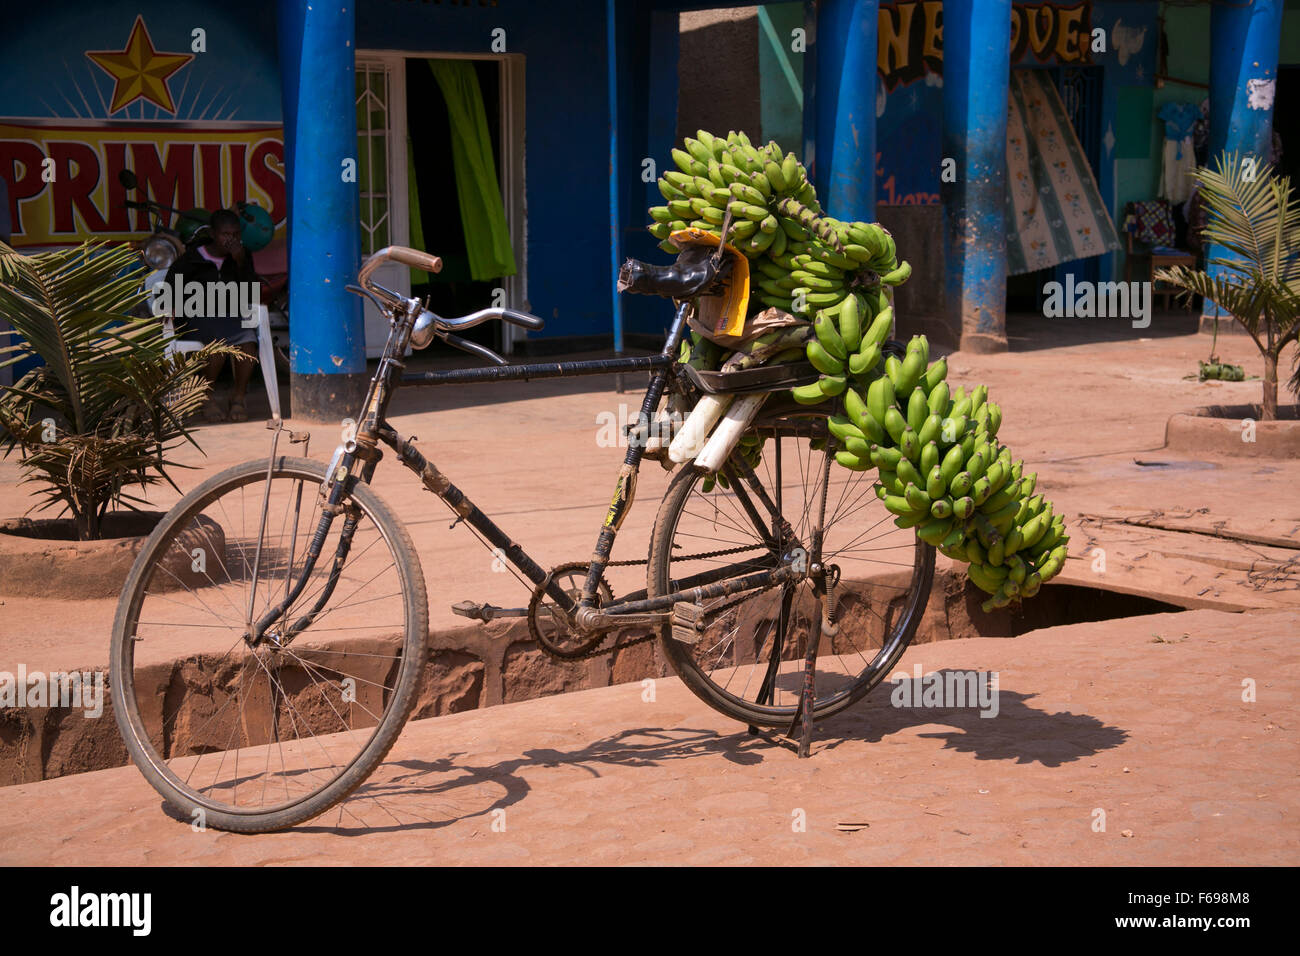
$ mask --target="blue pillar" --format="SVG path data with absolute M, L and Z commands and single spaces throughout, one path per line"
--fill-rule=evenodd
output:
M 816 7 L 815 53 L 815 97 L 811 100 L 815 114 L 815 142 L 811 169 L 821 205 L 831 215 L 842 220 L 875 221 L 875 152 L 878 0 L 822 0 Z
M 283 101 L 286 140 L 293 145 L 289 166 L 291 409 L 294 418 L 328 422 L 357 414 L 367 381 L 361 303 L 343 288 L 356 277 L 360 246 L 358 185 L 344 179 L 344 161 L 356 158 L 354 8 L 349 5 L 308 4 L 307 0 L 279 0 L 278 15 L 284 88 Z
M 962 350 L 980 352 L 1005 351 L 1006 233 L 1004 218 L 1006 195 L 1006 140 L 1010 60 L 1011 0 L 944 0 L 943 158 L 955 160 L 956 182 L 950 185 L 945 210 L 945 246 L 947 253 L 945 308 L 950 329 L 959 333 Z
M 610 286 L 614 347 L 615 353 L 621 355 L 624 350 L 624 335 L 621 297 L 617 290 L 617 279 L 621 263 L 621 228 L 619 158 L 619 119 L 617 26 L 615 0 L 606 0 L 606 33 L 608 117 L 608 141 L 610 180 L 609 185 L 609 222 L 611 267 Z M 622 392 L 622 380 L 620 375 L 618 390 Z
M 1283 0 L 1251 0 L 1240 6 L 1215 5 L 1211 15 L 1210 128 L 1208 166 L 1215 169 L 1222 153 L 1237 153 L 1241 159 L 1252 158 L 1261 170 L 1270 157 L 1273 108 L 1284 4 Z M 1216 257 L 1230 257 L 1230 253 L 1216 244 L 1207 248 L 1207 261 Z M 1203 307 L 1205 316 L 1212 316 L 1218 308 L 1208 300 Z M 1227 272 L 1224 267 L 1210 265 L 1208 270 L 1213 274 Z

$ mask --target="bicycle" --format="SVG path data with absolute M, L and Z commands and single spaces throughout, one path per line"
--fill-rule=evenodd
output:
M 389 260 L 437 272 L 440 259 L 406 247 L 389 247 L 369 258 L 348 290 L 367 298 L 389 318 L 390 332 L 355 426 L 328 463 L 275 454 L 283 423 L 274 407 L 271 456 L 231 467 L 203 482 L 174 506 L 149 537 L 126 582 L 114 623 L 110 666 L 116 719 L 133 761 L 172 808 L 219 829 L 253 833 L 289 827 L 317 816 L 351 795 L 385 758 L 415 706 L 426 655 L 428 598 L 421 563 L 401 522 L 370 487 L 385 446 L 533 588 L 526 608 L 503 608 L 463 601 L 452 609 L 469 618 L 527 617 L 531 637 L 556 660 L 574 660 L 616 650 L 638 640 L 656 640 L 669 666 L 700 699 L 758 733 L 760 728 L 802 728 L 799 755 L 807 755 L 812 725 L 861 700 L 895 664 L 915 633 L 933 582 L 934 549 L 893 525 L 864 473 L 831 468 L 836 443 L 826 428 L 827 409 L 795 404 L 787 390 L 817 374 L 804 363 L 730 373 L 700 373 L 676 360 L 697 298 L 714 293 L 725 266 L 712 258 L 681 271 L 635 263 L 633 291 L 672 297 L 677 307 L 663 347 L 656 355 L 587 361 L 515 365 L 454 333 L 493 318 L 540 330 L 542 319 L 500 307 L 449 320 L 372 281 L 374 269 Z M 385 418 L 390 399 L 400 384 L 469 384 L 615 372 L 650 374 L 641 410 L 591 559 L 543 569 Z M 646 560 L 612 561 L 615 538 L 632 503 L 641 462 L 657 452 L 646 436 L 662 401 L 688 408 L 704 392 L 770 392 L 745 436 L 767 441 L 757 469 L 734 451 L 715 478 L 690 465 L 677 470 L 659 507 Z M 423 348 L 436 338 L 493 363 L 485 367 L 418 373 L 402 371 L 406 347 Z M 850 627 L 839 616 L 841 577 L 870 582 L 864 618 Z M 646 587 L 615 600 L 604 574 L 613 564 L 645 564 Z M 624 630 L 649 627 L 650 635 L 617 643 Z

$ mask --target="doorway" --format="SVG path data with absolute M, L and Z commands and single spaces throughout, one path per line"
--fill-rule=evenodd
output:
M 1278 67 L 1277 90 L 1273 107 L 1273 129 L 1280 139 L 1282 150 L 1281 160 L 1277 165 L 1277 173 L 1290 176 L 1293 187 L 1300 187 L 1300 111 L 1297 107 L 1300 102 L 1300 65 L 1287 65 Z
M 429 308 L 440 315 L 457 316 L 495 305 L 528 311 L 524 188 L 524 59 L 517 55 L 478 57 L 386 51 L 359 51 L 357 59 L 359 181 L 362 257 L 390 244 L 419 246 L 443 259 L 443 270 L 437 276 L 391 264 L 378 271 L 376 280 L 390 289 L 429 300 Z M 430 60 L 469 60 L 478 83 L 516 268 L 515 275 L 474 279 L 470 274 L 465 229 L 458 198 L 447 102 L 430 66 Z M 522 329 L 492 321 L 465 333 L 465 337 L 510 355 Z M 366 347 L 368 358 L 379 354 L 387 334 L 387 324 L 368 302 L 366 308 Z

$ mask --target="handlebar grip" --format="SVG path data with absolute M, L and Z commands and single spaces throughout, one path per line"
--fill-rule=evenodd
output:
M 390 246 L 386 249 L 389 259 L 411 267 L 434 273 L 440 272 L 442 268 L 442 261 L 440 257 L 412 248 L 400 246 Z
M 537 316 L 510 309 L 503 308 L 500 315 L 503 320 L 524 328 L 532 330 L 542 330 L 544 326 L 544 320 Z

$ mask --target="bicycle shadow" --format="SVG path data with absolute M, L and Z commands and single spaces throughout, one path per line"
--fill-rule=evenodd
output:
M 337 825 L 304 825 L 295 830 L 349 836 L 420 829 L 437 829 L 477 818 L 488 819 L 525 799 L 532 787 L 525 775 L 531 770 L 566 766 L 600 779 L 602 767 L 656 768 L 678 761 L 713 755 L 742 766 L 760 765 L 775 746 L 792 751 L 798 744 L 780 729 L 752 735 L 742 728 L 730 734 L 704 728 L 640 727 L 623 730 L 575 749 L 535 748 L 518 756 L 478 766 L 471 755 L 462 751 L 436 760 L 405 759 L 388 761 L 336 811 Z M 950 729 L 920 733 L 920 737 L 943 740 L 946 749 L 972 754 L 978 760 L 1003 760 L 1057 767 L 1118 747 L 1128 740 L 1129 733 L 1084 713 L 1040 711 L 1029 704 L 1038 694 L 1000 690 L 996 717 L 982 717 L 977 707 L 895 707 L 892 684 L 884 684 L 864 701 L 814 727 L 812 759 L 853 740 L 874 743 L 915 728 L 939 725 Z M 358 809 L 378 810 L 390 819 L 363 821 Z

